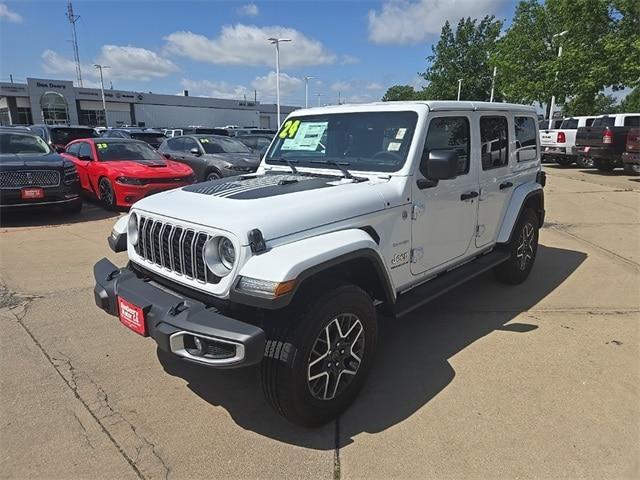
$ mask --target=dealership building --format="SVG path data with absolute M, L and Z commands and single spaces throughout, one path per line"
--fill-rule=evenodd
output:
M 277 128 L 276 105 L 250 101 L 188 96 L 188 91 L 181 95 L 168 95 L 108 89 L 105 93 L 107 119 L 109 126 L 135 125 L 149 128 L 201 126 L 210 127 L 232 125 Z M 29 78 L 26 83 L 12 83 L 0 82 L 0 125 L 61 124 L 76 124 L 94 126 L 106 125 L 100 89 L 75 87 L 71 81 Z M 282 118 L 298 107 L 281 106 Z

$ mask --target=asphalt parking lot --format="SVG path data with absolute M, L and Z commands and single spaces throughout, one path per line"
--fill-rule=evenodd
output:
M 529 280 L 518 287 L 504 287 L 487 275 L 466 284 L 403 320 L 382 319 L 380 345 L 373 371 L 356 403 L 336 422 L 318 430 L 296 428 L 271 411 L 263 399 L 256 369 L 213 371 L 181 363 L 158 353 L 152 340 L 143 341 L 93 305 L 92 265 L 103 255 L 123 264 L 126 256 L 110 252 L 105 240 L 117 216 L 89 203 L 79 217 L 66 217 L 50 211 L 3 216 L 0 237 L 0 445 L 0 475 L 4 478 L 454 478 L 639 478 L 640 434 L 640 180 L 616 172 L 608 174 L 547 166 L 547 222 L 541 233 L 537 263 Z

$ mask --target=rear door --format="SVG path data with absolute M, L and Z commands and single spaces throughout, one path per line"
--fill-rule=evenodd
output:
M 509 132 L 514 130 L 511 124 L 513 120 L 513 116 L 503 113 L 482 113 L 479 118 L 481 149 L 481 167 L 479 175 L 480 191 L 478 206 L 478 221 L 475 244 L 478 249 L 493 242 L 496 237 L 498 228 L 502 219 L 512 193 L 515 181 L 513 171 L 510 165 L 511 141 L 515 147 L 515 139 L 511 138 Z

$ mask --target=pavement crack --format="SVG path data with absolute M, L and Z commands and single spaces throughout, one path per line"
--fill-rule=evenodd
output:
M 334 439 L 335 443 L 334 448 L 334 455 L 333 476 L 333 480 L 340 480 L 341 476 L 340 446 L 340 416 L 335 421 L 335 432 Z
M 90 440 L 90 438 L 88 432 L 86 428 L 78 416 L 74 411 L 73 415 L 77 421 L 80 426 L 83 433 L 83 435 L 87 443 L 91 449 L 96 449 Z

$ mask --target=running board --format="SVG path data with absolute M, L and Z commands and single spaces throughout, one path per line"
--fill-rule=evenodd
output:
M 487 271 L 509 259 L 511 253 L 501 250 L 494 250 L 492 252 L 479 257 L 475 260 L 449 271 L 442 273 L 433 279 L 422 284 L 399 296 L 397 302 L 391 306 L 391 314 L 400 317 L 409 313 L 445 293 L 475 277 Z

